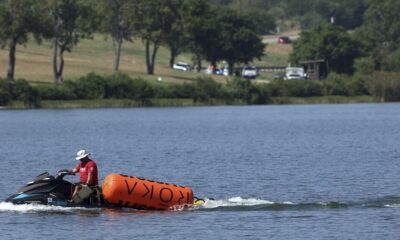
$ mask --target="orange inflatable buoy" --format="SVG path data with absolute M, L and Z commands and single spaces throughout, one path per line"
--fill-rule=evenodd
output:
M 106 177 L 102 185 L 102 191 L 104 200 L 112 204 L 123 207 L 130 207 L 145 210 L 164 210 L 169 209 L 174 206 L 180 205 L 193 204 L 194 197 L 193 196 L 193 192 L 191 188 L 180 186 L 173 184 L 166 183 L 149 180 L 133 176 L 129 176 L 120 174 L 112 173 Z

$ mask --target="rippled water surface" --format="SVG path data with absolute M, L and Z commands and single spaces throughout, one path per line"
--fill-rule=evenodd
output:
M 4 199 L 33 177 L 44 171 L 54 173 L 58 170 L 73 167 L 76 163 L 73 156 L 82 147 L 92 152 L 92 157 L 98 164 L 101 181 L 107 174 L 115 172 L 193 187 L 196 196 L 211 198 L 204 206 L 189 210 L 154 212 L 129 210 L 70 208 L 24 205 L 17 206 L 0 201 L 0 233 L 4 239 L 175 239 L 400 239 L 400 189 L 399 184 L 400 162 L 400 104 L 350 104 L 345 105 L 313 105 L 171 108 L 63 110 L 0 110 L 0 168 L 2 179 L 0 183 L 0 199 Z M 77 177 L 69 177 L 70 181 L 77 181 Z

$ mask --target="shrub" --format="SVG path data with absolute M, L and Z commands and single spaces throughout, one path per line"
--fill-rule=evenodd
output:
M 201 78 L 197 78 L 197 82 L 196 82 L 194 95 L 192 96 L 195 102 L 199 100 L 205 102 L 209 101 L 212 98 L 218 98 L 222 95 L 222 85 L 216 82 L 211 78 L 209 77 L 199 77 Z
M 367 88 L 370 94 L 375 97 L 387 102 L 396 101 L 400 101 L 400 73 L 386 72 L 376 72 L 366 78 L 366 82 Z
M 233 98 L 245 100 L 246 102 L 250 102 L 251 100 L 251 96 L 252 84 L 250 79 L 238 78 L 240 77 L 235 77 L 234 79 L 228 82 L 227 86 L 227 90 L 226 90 L 230 98 Z
M 330 73 L 328 77 L 324 84 L 325 95 L 339 95 L 346 96 L 350 95 L 346 85 L 350 80 L 350 78 L 346 75 L 334 73 Z
M 101 76 L 94 73 L 89 73 L 89 74 L 85 76 L 78 79 L 75 83 L 76 84 L 67 83 L 70 87 L 74 88 L 76 94 L 79 99 L 100 99 L 104 98 L 105 94 L 105 90 L 106 80 Z
M 352 96 L 358 96 L 369 95 L 369 93 L 366 86 L 365 76 L 357 74 L 353 76 L 352 75 L 351 81 L 346 85 L 348 89 L 349 94 Z
M 250 97 L 247 102 L 247 103 L 252 104 L 266 104 L 270 102 L 271 101 L 269 89 L 267 84 L 261 84 L 259 85 L 253 85 L 251 88 L 250 93 Z
M 11 88 L 11 94 L 12 100 L 18 100 L 22 101 L 30 106 L 35 106 L 38 104 L 39 100 L 39 95 L 38 91 L 31 86 L 28 81 L 21 79 L 17 79 L 19 80 L 12 81 L 10 84 Z
M 306 97 L 319 96 L 323 95 L 322 92 L 322 86 L 320 82 L 318 81 L 306 81 L 296 80 L 292 80 L 290 81 L 284 81 L 285 86 L 287 94 L 290 96 L 297 97 Z
M 77 99 L 77 97 L 75 93 L 75 87 L 74 85 L 64 84 L 58 84 L 54 85 L 39 85 L 35 86 L 35 88 L 38 92 L 41 99 L 46 100 L 70 100 Z
M 167 94 L 166 97 L 175 98 L 193 98 L 196 94 L 196 85 L 192 83 L 184 83 L 182 84 L 175 84 L 170 86 L 166 88 L 168 92 L 168 96 Z
M 374 59 L 370 57 L 363 57 L 365 58 L 361 58 L 355 59 L 354 66 L 355 72 L 358 74 L 363 74 L 361 75 L 370 74 L 374 72 L 375 66 Z
M 152 85 L 146 81 L 140 78 L 135 79 L 131 79 L 128 75 L 119 73 L 107 77 L 104 85 L 104 98 L 129 99 L 139 100 L 142 101 L 148 98 L 154 97 L 155 91 Z
M 127 75 L 118 73 L 108 77 L 105 87 L 105 93 L 104 97 L 106 98 L 110 98 L 121 99 L 130 98 L 130 93 L 134 90 L 130 89 L 132 88 L 131 84 L 131 80 Z
M 323 87 L 322 83 L 318 81 L 292 80 L 283 80 L 279 79 L 275 80 L 268 85 L 268 88 L 270 96 L 274 96 L 281 97 L 285 96 L 290 97 L 306 97 L 319 96 L 323 95 Z
M 386 71 L 400 71 L 400 48 L 386 55 L 385 56 L 382 62 L 382 69 Z
M 143 101 L 149 98 L 155 97 L 154 96 L 154 92 L 153 88 L 150 83 L 140 78 L 136 79 L 130 80 L 131 84 L 131 88 L 130 97 L 132 99 Z
M 280 97 L 287 96 L 287 90 L 285 86 L 284 81 L 283 79 L 278 79 L 273 81 L 272 81 L 268 86 L 270 94 L 275 97 Z

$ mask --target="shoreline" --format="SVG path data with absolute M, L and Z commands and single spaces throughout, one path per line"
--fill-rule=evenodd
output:
M 232 101 L 227 101 L 223 99 L 211 99 L 206 102 L 196 102 L 192 99 L 149 99 L 145 101 L 138 101 L 127 99 L 98 99 L 94 100 L 43 100 L 36 106 L 31 106 L 19 101 L 14 101 L 8 106 L 0 106 L 0 110 L 23 109 L 68 109 L 91 108 L 136 108 L 159 107 L 185 107 L 208 106 L 237 106 L 256 105 L 254 104 L 248 104 L 240 100 Z M 322 97 L 272 97 L 270 102 L 266 104 L 259 104 L 262 105 L 288 105 L 311 104 L 342 104 L 365 103 L 382 103 L 383 101 L 376 99 L 370 96 L 359 96 L 355 97 L 339 96 L 324 96 Z

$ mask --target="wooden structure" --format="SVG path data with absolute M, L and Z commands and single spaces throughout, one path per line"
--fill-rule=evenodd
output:
M 327 75 L 328 71 L 328 67 L 324 59 L 320 59 L 316 60 L 312 60 L 302 61 L 301 64 L 306 65 L 306 69 L 307 79 L 310 80 L 320 80 L 324 78 Z

